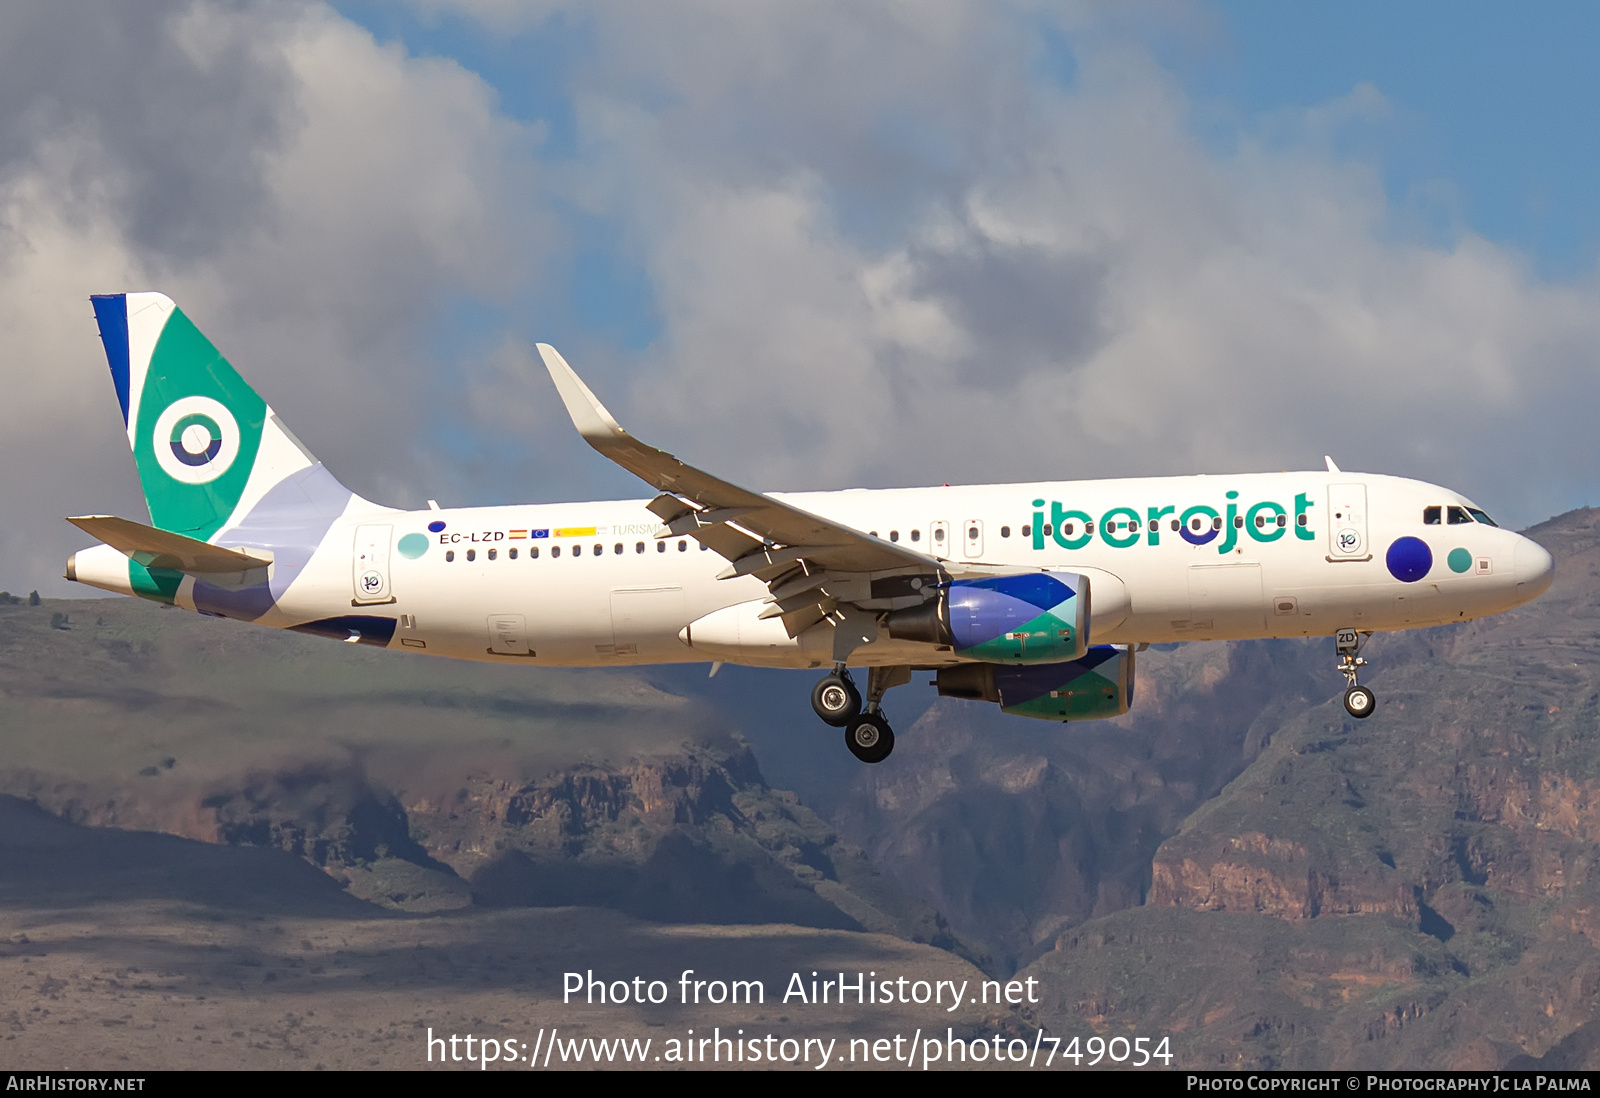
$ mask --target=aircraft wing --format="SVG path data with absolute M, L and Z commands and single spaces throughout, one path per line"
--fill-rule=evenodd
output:
M 194 573 L 231 573 L 266 567 L 272 562 L 272 554 L 259 550 L 238 550 L 218 546 L 114 516 L 80 516 L 66 519 L 72 524 L 145 566 Z
M 692 536 L 731 562 L 719 579 L 752 574 L 770 584 L 772 605 L 761 616 L 780 616 L 792 636 L 831 613 L 830 603 L 871 601 L 870 582 L 848 591 L 857 598 L 829 596 L 828 587 L 847 592 L 850 578 L 870 581 L 873 573 L 941 575 L 945 569 L 937 559 L 740 487 L 688 465 L 671 454 L 642 443 L 622 428 L 553 346 L 536 345 L 578 431 L 597 451 L 653 486 L 661 493 L 647 506 L 667 524 L 671 536 Z

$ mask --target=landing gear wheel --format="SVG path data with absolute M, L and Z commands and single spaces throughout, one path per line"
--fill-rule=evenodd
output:
M 1344 696 L 1344 705 L 1351 716 L 1362 720 L 1372 714 L 1375 707 L 1375 696 L 1369 688 L 1358 685 L 1349 687 Z
M 817 716 L 826 723 L 835 727 L 845 727 L 861 712 L 861 696 L 852 681 L 837 674 L 830 674 L 819 681 L 812 690 L 811 703 Z
M 846 727 L 845 738 L 847 747 L 858 760 L 869 764 L 881 762 L 889 756 L 894 746 L 894 735 L 886 720 L 880 714 L 868 713 L 859 716 Z

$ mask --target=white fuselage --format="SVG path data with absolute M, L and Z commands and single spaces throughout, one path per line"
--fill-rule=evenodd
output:
M 1447 522 L 1449 509 L 1469 506 L 1457 493 L 1425 483 L 1381 475 L 1310 472 L 783 494 L 786 503 L 942 559 L 950 571 L 1050 568 L 1089 574 L 1098 592 L 1120 584 L 1126 595 L 1112 619 L 1096 618 L 1090 644 L 1332 635 L 1339 628 L 1379 631 L 1469 620 L 1523 603 L 1548 587 L 1551 565 L 1546 551 L 1514 532 L 1480 522 Z M 692 624 L 720 612 L 753 622 L 767 587 L 756 578 L 717 579 L 728 563 L 690 538 L 656 536 L 665 529 L 641 500 L 419 511 L 370 510 L 358 501 L 331 529 L 261 624 L 287 626 L 312 620 L 377 614 L 399 620 L 389 647 L 454 658 L 575 666 L 728 660 L 779 666 L 816 666 L 829 662 L 825 650 L 803 641 L 695 647 Z M 885 636 L 853 652 L 850 663 L 939 665 L 957 657 Z M 1421 541 L 1431 562 L 1418 577 L 1417 545 L 1407 541 L 1398 576 L 1391 547 L 1401 538 Z M 116 590 L 128 590 L 93 568 L 80 579 Z M 192 580 L 184 581 L 175 602 L 192 608 Z M 1439 522 L 1425 523 L 1425 508 L 1439 508 Z

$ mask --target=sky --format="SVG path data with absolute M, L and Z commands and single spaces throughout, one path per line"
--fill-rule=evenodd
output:
M 1600 148 L 1589 117 L 1600 93 L 1593 5 L 1012 2 L 567 4 L 550 0 L 26 1 L 0 8 L 0 589 L 84 594 L 59 578 L 65 556 L 85 543 L 63 515 L 145 513 L 87 296 L 148 288 L 171 294 L 339 479 L 368 498 L 402 507 L 641 497 L 649 492 L 578 441 L 532 348 L 554 342 L 632 433 L 759 491 L 1316 468 L 1329 453 L 1344 467 L 1441 482 L 1519 527 L 1598 499 L 1600 444 L 1589 423 L 1600 393 Z

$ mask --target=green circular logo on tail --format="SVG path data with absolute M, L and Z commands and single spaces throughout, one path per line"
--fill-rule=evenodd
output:
M 236 420 L 224 405 L 208 397 L 188 396 L 172 402 L 157 418 L 152 437 L 152 448 L 160 468 L 169 476 L 182 483 L 194 485 L 207 483 L 219 477 L 230 468 L 239 452 L 239 430 Z

